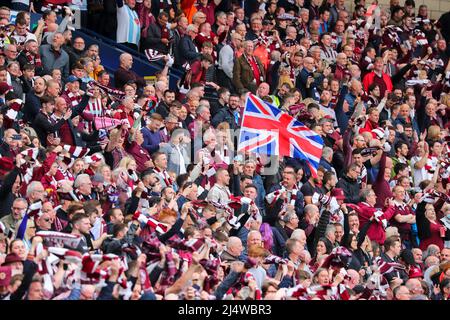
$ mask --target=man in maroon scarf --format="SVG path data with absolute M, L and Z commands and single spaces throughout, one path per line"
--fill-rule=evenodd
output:
M 261 82 L 264 82 L 265 78 L 265 71 L 263 66 L 261 62 L 258 57 L 254 56 L 254 45 L 252 41 L 244 41 L 244 52 L 236 61 L 234 65 L 233 72 L 233 83 L 237 90 L 246 89 L 250 91 L 255 94 L 257 88 Z

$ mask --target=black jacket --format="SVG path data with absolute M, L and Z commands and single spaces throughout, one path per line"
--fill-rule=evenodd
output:
M 0 187 L 0 218 L 7 215 L 11 213 L 12 204 L 16 197 L 12 192 L 12 188 L 15 181 L 20 172 L 19 168 L 15 167 L 8 175 L 6 175 Z
M 57 132 L 66 121 L 63 117 L 57 122 L 55 124 L 51 123 L 47 117 L 44 113 L 40 112 L 36 117 L 33 122 L 32 125 L 33 128 L 36 132 L 41 143 L 44 147 L 47 146 L 47 136 L 48 134 Z
M 155 24 L 150 24 L 150 25 L 147 32 L 147 36 L 143 42 L 142 47 L 143 50 L 151 48 L 152 49 L 156 50 L 160 53 L 165 54 L 169 54 L 170 42 L 168 46 L 161 42 L 161 29 L 159 25 Z
M 360 190 L 360 184 L 355 180 L 350 179 L 346 174 L 344 177 L 339 180 L 336 186 L 336 187 L 344 189 L 343 190 L 346 198 L 346 202 L 348 203 L 352 203 L 357 204 L 360 200 L 359 194 Z
M 23 121 L 31 124 L 33 120 L 38 115 L 41 108 L 41 102 L 39 97 L 35 94 L 34 90 L 33 90 L 27 94 L 26 95 L 24 107 L 22 108 L 23 116 Z
M 230 108 L 221 108 L 217 113 L 212 119 L 211 123 L 215 128 L 219 124 L 223 122 L 227 122 L 230 126 L 230 130 L 234 130 L 238 128 L 238 126 L 235 121 L 235 118 L 233 112 Z
M 155 110 L 155 112 L 159 114 L 164 118 L 166 118 L 169 114 L 169 106 L 163 101 L 161 101 L 158 105 Z
M 187 35 L 186 35 L 181 38 L 179 45 L 175 50 L 179 50 L 179 55 L 178 55 L 180 60 L 175 62 L 179 65 L 182 65 L 187 62 L 191 63 L 200 58 L 201 57 L 201 53 L 199 53 L 191 37 Z

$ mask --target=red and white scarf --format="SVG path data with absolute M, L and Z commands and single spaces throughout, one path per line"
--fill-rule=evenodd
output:
M 27 59 L 27 62 L 37 67 L 42 67 L 42 63 L 41 58 L 39 53 L 34 54 L 34 55 L 28 51 L 25 51 L 25 55 Z
M 299 191 L 297 185 L 293 185 L 295 186 L 291 190 L 287 190 L 285 186 L 281 184 L 281 188 L 267 195 L 266 194 L 266 199 L 269 204 L 274 204 L 280 197 L 283 192 L 287 192 L 287 197 L 283 200 L 283 204 L 282 208 L 286 208 L 288 204 L 295 205 L 297 198 L 297 192 Z
M 76 93 L 71 92 L 68 90 L 65 91 L 65 92 L 70 100 L 71 101 L 71 105 L 73 108 L 77 106 L 80 102 L 82 98 L 82 97 L 78 92 Z
M 172 186 L 174 182 L 173 181 L 169 174 L 166 170 L 162 170 L 156 167 L 154 169 L 163 179 L 167 187 L 168 186 Z

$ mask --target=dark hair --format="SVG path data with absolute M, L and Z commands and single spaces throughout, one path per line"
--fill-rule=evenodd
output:
M 375 83 L 373 83 L 369 85 L 368 90 L 369 92 L 373 91 L 377 86 L 379 89 L 379 85 Z
M 316 248 L 319 241 L 320 241 L 324 243 L 326 248 L 326 254 L 330 254 L 333 248 L 333 246 L 329 239 L 325 237 L 322 237 L 317 241 Z M 317 251 L 316 254 L 317 256 Z
M 167 12 L 163 11 L 161 11 L 158 16 L 158 18 L 162 18 L 165 17 L 169 18 L 169 14 Z
M 325 172 L 323 177 L 322 184 L 323 185 L 324 185 L 334 177 L 334 173 L 332 171 L 328 171 L 326 172 Z
M 352 155 L 354 155 L 361 154 L 361 153 L 363 149 L 364 148 L 356 148 L 352 151 Z
M 171 93 L 175 94 L 175 91 L 168 89 L 164 91 L 163 95 L 164 97 L 167 93 Z
M 25 25 L 27 24 L 24 16 L 24 13 L 20 12 L 19 12 L 16 17 L 15 26 L 16 24 L 16 26 L 20 24 L 21 25 Z M 18 15 L 21 14 L 20 16 Z
M 439 286 L 442 293 L 444 289 L 445 288 L 450 287 L 450 279 L 446 278 L 445 278 L 440 282 Z
M 246 175 L 242 175 L 240 178 L 241 183 L 242 182 L 247 179 L 253 180 L 254 179 L 250 176 Z
M 252 184 L 248 184 L 244 189 L 244 190 L 250 188 L 254 188 L 257 192 L 258 189 L 256 185 Z
M 89 204 L 84 204 L 84 210 L 86 215 L 89 216 L 94 213 L 97 214 L 98 214 L 98 210 L 95 205 Z
M 189 174 L 182 174 L 177 176 L 176 181 L 177 186 L 181 189 L 184 189 L 189 186 L 187 185 L 190 183 L 192 186 L 192 183 L 188 182 L 189 176 Z
M 403 7 L 399 6 L 393 6 L 395 7 L 391 8 L 391 18 L 397 13 L 400 11 L 404 11 L 403 12 L 405 11 Z
M 127 226 L 126 224 L 122 223 L 118 223 L 114 225 L 112 231 L 113 237 L 116 237 L 117 236 L 119 232 L 123 231 Z
M 201 60 L 202 61 L 206 61 L 210 63 L 210 64 L 214 64 L 214 61 L 211 55 L 209 54 L 203 54 Z
M 401 171 L 408 168 L 409 166 L 407 164 L 403 163 L 396 163 L 394 167 L 394 173 L 397 174 Z
M 41 104 L 48 103 L 53 103 L 53 104 L 55 103 L 55 99 L 52 97 L 45 95 L 41 97 L 40 100 Z
M 67 210 L 67 215 L 69 216 L 75 213 L 76 211 L 81 210 L 83 209 L 84 211 L 83 205 L 80 203 L 74 203 L 70 205 Z
M 385 240 L 384 245 L 385 252 L 389 251 L 389 250 L 395 243 L 396 242 L 400 241 L 399 240 L 398 236 L 391 236 Z
M 85 218 L 89 218 L 88 217 L 85 213 L 78 213 L 74 214 L 71 220 L 72 224 L 75 224 L 79 221 Z
M 402 140 L 398 141 L 395 145 L 395 152 L 397 152 L 397 150 L 402 148 L 403 145 L 407 145 L 407 143 L 405 141 Z
M 22 67 L 22 71 L 29 70 L 27 71 L 31 70 L 35 70 L 35 66 L 32 64 L 28 63 L 26 64 Z

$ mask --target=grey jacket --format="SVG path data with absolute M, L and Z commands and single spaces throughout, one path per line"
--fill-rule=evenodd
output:
M 218 66 L 219 64 L 219 69 L 223 70 L 226 75 L 231 79 L 233 79 L 233 72 L 235 53 L 233 49 L 230 45 L 226 45 L 220 50 L 219 55 L 219 59 Z
M 69 55 L 62 49 L 60 49 L 61 54 L 57 58 L 54 53 L 52 46 L 47 44 L 40 47 L 40 51 L 42 63 L 44 71 L 44 74 L 51 74 L 52 69 L 60 69 L 62 72 L 62 78 L 65 79 L 69 76 Z
M 168 161 L 168 165 L 167 170 L 169 172 L 175 172 L 177 176 L 180 174 L 180 154 L 177 149 L 175 145 L 171 142 L 170 143 L 164 144 L 160 147 L 159 151 L 165 153 L 167 157 Z M 186 145 L 180 145 L 180 150 L 184 160 L 185 168 L 190 162 L 189 163 L 189 158 L 188 151 Z

